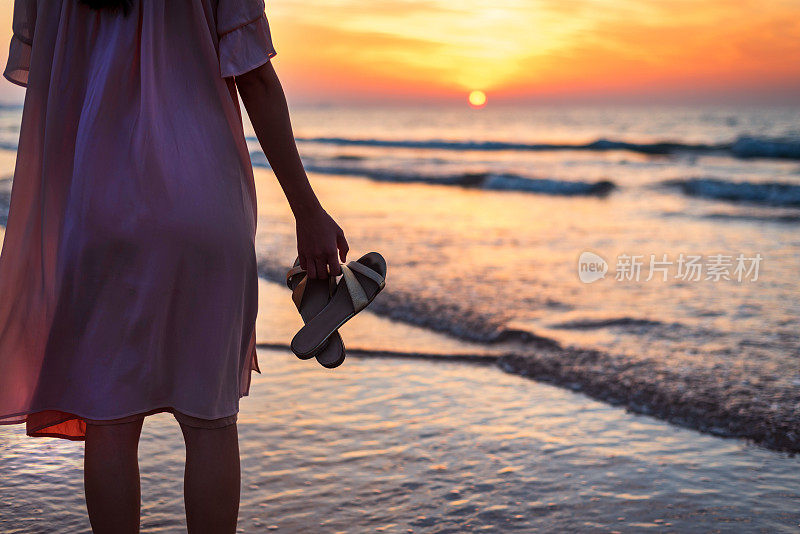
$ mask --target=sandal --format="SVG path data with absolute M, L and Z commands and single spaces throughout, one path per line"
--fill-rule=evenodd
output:
M 340 327 L 368 305 L 385 286 L 387 266 L 383 257 L 376 252 L 369 252 L 356 261 L 341 265 L 342 275 L 329 302 L 297 332 L 291 342 L 290 348 L 299 358 L 308 358 L 323 347 L 328 339 L 338 332 Z
M 297 258 L 292 268 L 286 274 L 286 284 L 292 291 L 292 298 L 305 324 L 312 319 L 328 304 L 336 288 L 335 277 L 329 277 L 325 279 L 310 279 L 306 276 L 306 272 L 300 265 L 299 257 Z M 318 362 L 326 368 L 333 368 L 342 364 L 345 358 L 345 348 L 339 332 L 335 332 L 318 352 L 297 356 L 305 360 L 315 356 Z

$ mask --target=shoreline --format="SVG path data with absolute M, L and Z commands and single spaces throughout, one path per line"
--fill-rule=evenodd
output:
M 640 391 L 621 381 L 617 387 L 609 389 L 607 385 L 580 381 L 580 369 L 573 373 L 562 373 L 556 370 L 563 366 L 553 360 L 539 359 L 528 355 L 510 354 L 497 355 L 463 354 L 446 354 L 348 348 L 347 355 L 359 358 L 418 360 L 434 362 L 455 362 L 486 366 L 495 366 L 507 373 L 576 392 L 614 407 L 622 407 L 632 413 L 654 417 L 667 423 L 717 437 L 742 440 L 775 452 L 786 453 L 792 456 L 800 450 L 800 439 L 786 439 L 785 434 L 772 434 L 763 421 L 754 416 L 751 420 L 742 421 L 727 419 L 721 409 L 714 413 L 714 419 L 697 414 L 697 407 L 679 403 L 669 406 L 660 406 L 651 399 L 659 399 L 658 392 L 647 389 Z M 255 345 L 260 349 L 279 350 L 291 350 L 288 343 L 259 342 Z
M 748 404 L 748 389 L 737 399 L 714 394 L 729 385 L 695 369 L 690 374 L 673 377 L 674 369 L 658 366 L 652 361 L 633 361 L 623 356 L 616 356 L 596 350 L 561 346 L 558 342 L 528 333 L 505 331 L 496 341 L 484 342 L 474 339 L 462 339 L 448 331 L 436 332 L 459 341 L 467 341 L 484 348 L 492 354 L 454 354 L 452 359 L 449 355 L 412 351 L 380 351 L 348 348 L 348 353 L 363 357 L 388 357 L 456 361 L 496 366 L 508 373 L 582 393 L 593 399 L 618 407 L 624 407 L 630 412 L 654 417 L 674 425 L 719 437 L 741 439 L 773 451 L 794 454 L 800 451 L 800 420 L 784 410 L 774 410 L 775 406 L 788 406 L 788 402 L 776 403 Z M 426 324 L 415 324 L 404 319 L 408 311 L 399 318 L 379 296 L 369 309 L 371 313 L 398 323 L 435 331 Z M 259 277 L 272 283 L 282 283 L 282 276 L 261 261 L 259 265 Z M 267 348 L 288 348 L 288 344 L 258 344 Z

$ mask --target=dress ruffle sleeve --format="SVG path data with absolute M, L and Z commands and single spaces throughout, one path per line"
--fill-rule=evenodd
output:
M 219 0 L 217 11 L 217 30 L 219 38 L 219 50 L 220 72 L 222 77 L 237 76 L 254 69 L 264 64 L 277 54 L 273 45 L 268 21 L 264 11 L 265 7 L 265 0 Z
M 6 79 L 20 86 L 27 87 L 36 17 L 37 0 L 15 0 L 12 25 L 13 34 L 11 39 L 7 64 L 3 74 Z

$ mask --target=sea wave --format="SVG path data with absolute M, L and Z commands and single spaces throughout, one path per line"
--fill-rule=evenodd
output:
M 619 327 L 624 328 L 645 328 L 659 326 L 664 326 L 664 322 L 649 319 L 624 316 L 625 317 L 618 317 L 595 319 L 579 319 L 555 324 L 550 327 L 554 328 L 563 329 L 588 330 Z
M 796 224 L 800 223 L 800 213 L 797 213 L 793 208 L 789 207 L 792 212 L 780 213 L 755 213 L 746 211 L 738 212 L 716 211 L 711 211 L 703 213 L 692 214 L 680 211 L 665 211 L 661 213 L 661 216 L 669 218 L 678 217 L 692 217 L 716 221 L 729 222 L 744 222 L 765 223 L 788 224 Z
M 736 156 L 742 158 L 771 158 L 794 159 L 800 159 L 800 140 L 759 138 L 755 137 L 743 136 L 736 140 L 732 145 L 730 150 Z
M 481 141 L 432 139 L 426 140 L 364 138 L 331 137 L 298 137 L 297 141 L 312 143 L 346 146 L 364 146 L 398 148 L 409 148 L 455 150 L 497 151 L 510 150 L 544 151 L 555 150 L 594 150 L 598 151 L 617 150 L 625 150 L 653 154 L 667 154 L 682 150 L 713 150 L 719 148 L 719 145 L 697 144 L 688 144 L 673 142 L 636 143 L 602 138 L 588 143 L 577 144 L 565 143 L 525 143 L 506 141 Z
M 375 169 L 347 163 L 349 159 L 339 163 L 328 164 L 307 157 L 303 164 L 307 171 L 322 174 L 359 176 L 376 181 L 398 183 L 418 183 L 451 186 L 498 191 L 513 191 L 562 196 L 606 196 L 616 188 L 615 184 L 609 180 L 591 181 L 574 181 L 540 178 L 509 173 L 471 172 L 448 174 L 433 174 L 414 172 L 400 172 L 390 169 Z M 267 160 L 261 152 L 252 152 L 251 157 L 254 166 L 269 168 Z
M 800 206 L 800 185 L 780 182 L 737 182 L 714 178 L 691 178 L 689 179 L 669 180 L 661 183 L 662 185 L 679 188 L 684 194 L 697 197 L 738 202 L 744 202 L 776 206 Z
M 782 214 L 770 215 L 725 213 L 713 212 L 702 216 L 707 219 L 722 221 L 738 221 L 762 223 L 796 224 L 800 222 L 800 214 Z
M 486 177 L 481 187 L 490 190 L 509 190 L 568 196 L 578 196 L 583 195 L 592 196 L 606 196 L 616 188 L 615 184 L 607 179 L 594 182 L 572 181 L 522 177 L 510 174 L 491 174 Z
M 362 146 L 396 148 L 410 148 L 467 151 L 505 151 L 509 150 L 528 151 L 548 151 L 565 150 L 606 151 L 619 150 L 646 154 L 663 155 L 686 153 L 695 153 L 699 154 L 714 153 L 740 158 L 761 158 L 800 159 L 800 139 L 742 136 L 730 142 L 722 143 L 692 143 L 677 141 L 636 142 L 603 138 L 585 143 L 526 143 L 507 141 L 481 141 L 434 139 L 421 140 L 336 137 L 315 137 L 298 137 L 296 141 L 341 146 Z

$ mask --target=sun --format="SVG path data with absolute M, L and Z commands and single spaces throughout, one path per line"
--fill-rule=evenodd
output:
M 474 108 L 480 108 L 484 107 L 487 101 L 486 94 L 482 91 L 478 90 L 474 90 L 469 93 L 468 99 L 470 106 Z

